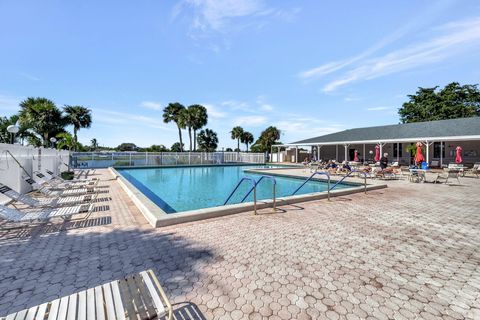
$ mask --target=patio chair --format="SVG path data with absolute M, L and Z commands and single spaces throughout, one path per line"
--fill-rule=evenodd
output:
M 90 320 L 101 319 L 105 320 L 146 319 L 173 319 L 173 308 L 153 271 L 147 270 L 120 280 L 116 280 L 45 303 L 0 318 L 0 320 L 11 320 L 15 319 L 22 320 L 48 320 L 52 319 L 61 320 Z
M 409 169 L 410 172 L 409 181 L 412 182 L 418 183 L 426 181 L 425 180 L 425 172 L 424 170 L 414 169 Z
M 444 173 L 440 174 L 439 175 L 437 179 L 440 183 L 442 179 L 443 181 L 444 179 L 444 183 L 447 184 L 450 178 L 451 179 L 457 179 L 458 184 L 460 184 L 459 175 L 460 177 L 460 171 L 456 169 L 444 169 Z
M 480 163 L 476 162 L 472 168 L 467 170 L 466 173 L 472 174 L 473 175 L 477 177 L 475 178 L 479 178 L 480 176 Z
M 397 179 L 396 174 L 392 171 L 378 170 L 375 172 L 375 176 L 380 179 L 385 180 L 393 180 Z
M 16 202 L 20 202 L 28 206 L 37 208 L 48 207 L 57 207 L 74 205 L 78 204 L 93 203 L 99 194 L 85 195 L 73 197 L 63 197 L 47 198 L 37 199 L 32 197 L 27 194 L 21 194 L 13 190 L 9 187 L 5 185 L 0 183 L 0 193 L 3 194 Z
M 32 176 L 33 179 L 38 183 L 42 185 L 47 185 L 54 188 L 82 188 L 88 186 L 92 187 L 96 185 L 97 184 L 99 180 L 98 179 L 94 180 L 85 180 L 81 181 L 77 180 L 72 182 L 68 182 L 60 181 L 60 180 L 45 176 L 44 174 L 38 171 L 35 171 Z
M 99 180 L 98 178 L 86 179 L 79 179 L 75 178 L 70 180 L 66 180 L 59 175 L 56 174 L 48 169 L 44 169 L 44 172 L 42 172 L 46 174 L 47 178 L 48 176 L 51 180 L 55 180 L 58 181 L 62 183 L 86 183 L 94 181 Z
M 430 167 L 433 168 L 441 167 L 440 166 L 439 161 L 437 160 L 432 160 L 430 163 Z
M 74 188 L 54 189 L 39 184 L 34 180 L 32 178 L 23 176 L 24 181 L 28 183 L 36 192 L 48 197 L 60 197 L 79 196 L 89 194 L 94 194 L 100 191 L 93 187 L 78 188 Z
M 429 171 L 425 171 L 424 174 L 424 182 L 431 183 L 440 183 L 439 179 L 439 175 L 440 174 Z
M 94 208 L 94 204 L 85 204 L 83 205 L 79 205 L 67 207 L 53 208 L 45 208 L 29 210 L 20 210 L 2 205 L 0 205 L 0 219 L 5 221 L 4 225 L 0 225 L 0 229 L 12 229 L 23 228 L 35 224 L 44 223 L 48 223 L 51 219 L 58 218 L 65 220 L 70 220 L 73 215 L 85 214 L 84 220 L 88 219 Z M 9 227 L 12 224 L 17 226 Z

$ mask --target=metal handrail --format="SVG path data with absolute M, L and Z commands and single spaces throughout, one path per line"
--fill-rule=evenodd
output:
M 366 172 L 363 171 L 353 170 L 351 171 L 341 179 L 334 184 L 330 189 L 331 190 L 332 190 L 339 184 L 348 177 L 352 174 L 355 173 L 362 173 L 364 176 L 364 189 L 365 195 L 367 192 L 367 176 Z
M 309 181 L 316 175 L 326 175 L 328 179 L 327 192 L 328 196 L 328 200 L 330 200 L 330 176 L 328 172 L 314 172 L 311 176 L 304 181 L 304 183 L 303 183 L 291 194 L 294 195 Z
M 233 191 L 231 193 L 228 197 L 224 203 L 224 205 L 226 205 L 236 191 L 242 183 L 242 182 L 246 180 L 251 182 L 253 186 L 254 194 L 254 211 L 255 215 L 257 213 L 256 206 L 256 182 L 253 178 L 247 177 L 243 177 L 237 184 Z
M 19 166 L 27 175 L 27 176 L 31 178 L 30 174 L 26 171 L 26 170 L 16 158 L 9 150 L 5 150 L 6 154 L 8 153 Z
M 276 208 L 276 181 L 275 177 L 264 175 L 262 175 L 256 182 L 255 187 L 265 178 L 269 179 L 273 181 L 273 209 L 275 212 Z M 252 187 L 247 193 L 241 202 L 244 202 L 246 199 L 250 194 L 253 191 L 254 187 Z

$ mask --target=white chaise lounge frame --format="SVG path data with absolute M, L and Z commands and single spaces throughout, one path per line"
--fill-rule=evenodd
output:
M 147 270 L 121 280 L 117 280 L 82 291 L 36 306 L 0 318 L 2 320 L 115 320 L 161 319 L 165 317 L 170 320 L 174 317 L 172 307 L 165 293 L 153 271 Z

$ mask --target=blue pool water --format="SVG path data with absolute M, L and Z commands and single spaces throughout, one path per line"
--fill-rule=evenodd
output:
M 143 168 L 117 169 L 120 174 L 130 182 L 167 213 L 171 213 L 213 207 L 222 205 L 242 177 L 251 177 L 258 181 L 259 175 L 243 172 L 247 169 L 266 167 L 267 166 L 253 166 L 224 166 L 157 168 Z M 274 177 L 277 181 L 276 190 L 277 197 L 290 196 L 294 190 L 302 184 L 305 180 L 283 177 Z M 272 180 L 264 179 L 257 187 L 257 200 L 272 199 Z M 316 181 L 310 181 L 296 194 L 303 194 L 326 191 L 327 183 Z M 245 181 L 239 188 L 231 199 L 228 204 L 240 203 L 242 199 L 251 187 L 251 183 Z M 348 188 L 352 186 L 340 184 L 335 189 Z M 249 202 L 253 201 L 253 193 L 244 201 Z

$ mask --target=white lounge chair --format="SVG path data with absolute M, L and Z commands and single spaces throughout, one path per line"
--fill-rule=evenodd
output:
M 61 218 L 64 220 L 69 220 L 74 215 L 83 214 L 86 216 L 82 219 L 88 219 L 94 208 L 94 204 L 86 204 L 84 205 L 79 205 L 67 207 L 34 209 L 30 210 L 22 210 L 22 211 L 2 205 L 0 205 L 0 219 L 5 220 L 5 225 L 1 225 L 0 229 L 13 229 L 17 227 L 9 227 L 8 224 L 25 224 L 18 227 L 22 228 L 30 224 L 50 222 L 49 221 L 54 218 Z
M 430 167 L 433 168 L 441 167 L 440 166 L 439 161 L 437 160 L 432 160 L 430 163 Z
M 91 187 L 95 186 L 98 182 L 98 180 L 90 180 L 78 181 L 78 180 L 71 182 L 66 182 L 56 179 L 49 177 L 38 171 L 35 171 L 32 176 L 32 177 L 38 184 L 43 185 L 47 185 L 53 188 L 76 188 Z
M 476 162 L 472 168 L 467 170 L 466 173 L 472 174 L 473 175 L 477 178 L 479 178 L 480 176 L 480 163 Z
M 421 169 L 409 169 L 410 174 L 409 177 L 409 181 L 412 182 L 418 183 L 423 182 L 425 182 L 426 177 L 425 176 L 425 170 Z
M 92 194 L 99 193 L 97 189 L 93 187 L 77 188 L 56 189 L 52 189 L 47 186 L 43 186 L 37 183 L 36 181 L 29 177 L 22 177 L 35 191 L 40 193 L 45 196 L 50 197 L 60 197 L 79 196 L 88 194 Z
M 67 180 L 63 179 L 60 175 L 55 174 L 55 173 L 48 169 L 44 169 L 42 173 L 43 173 L 49 178 L 53 180 L 56 180 L 62 183 L 87 183 L 99 180 L 98 178 L 86 179 L 80 178 L 82 179 L 73 178 L 75 179 Z
M 147 270 L 121 280 L 117 280 L 82 291 L 36 306 L 0 318 L 0 320 L 53 320 L 96 320 L 101 319 L 105 320 L 148 319 L 173 319 L 173 308 L 153 271 Z
M 460 171 L 457 169 L 450 169 L 446 168 L 448 169 L 444 169 L 444 173 L 438 175 L 437 180 L 438 181 L 444 180 L 445 184 L 447 184 L 449 180 L 453 179 L 457 179 L 458 184 L 460 184 L 459 175 L 460 177 Z
M 20 202 L 31 207 L 39 208 L 46 207 L 57 207 L 74 205 L 79 204 L 93 203 L 97 199 L 98 194 L 76 196 L 74 197 L 65 197 L 47 198 L 37 199 L 30 196 L 26 194 L 21 194 L 13 190 L 9 187 L 0 183 L 0 193 L 8 197 L 17 202 Z

